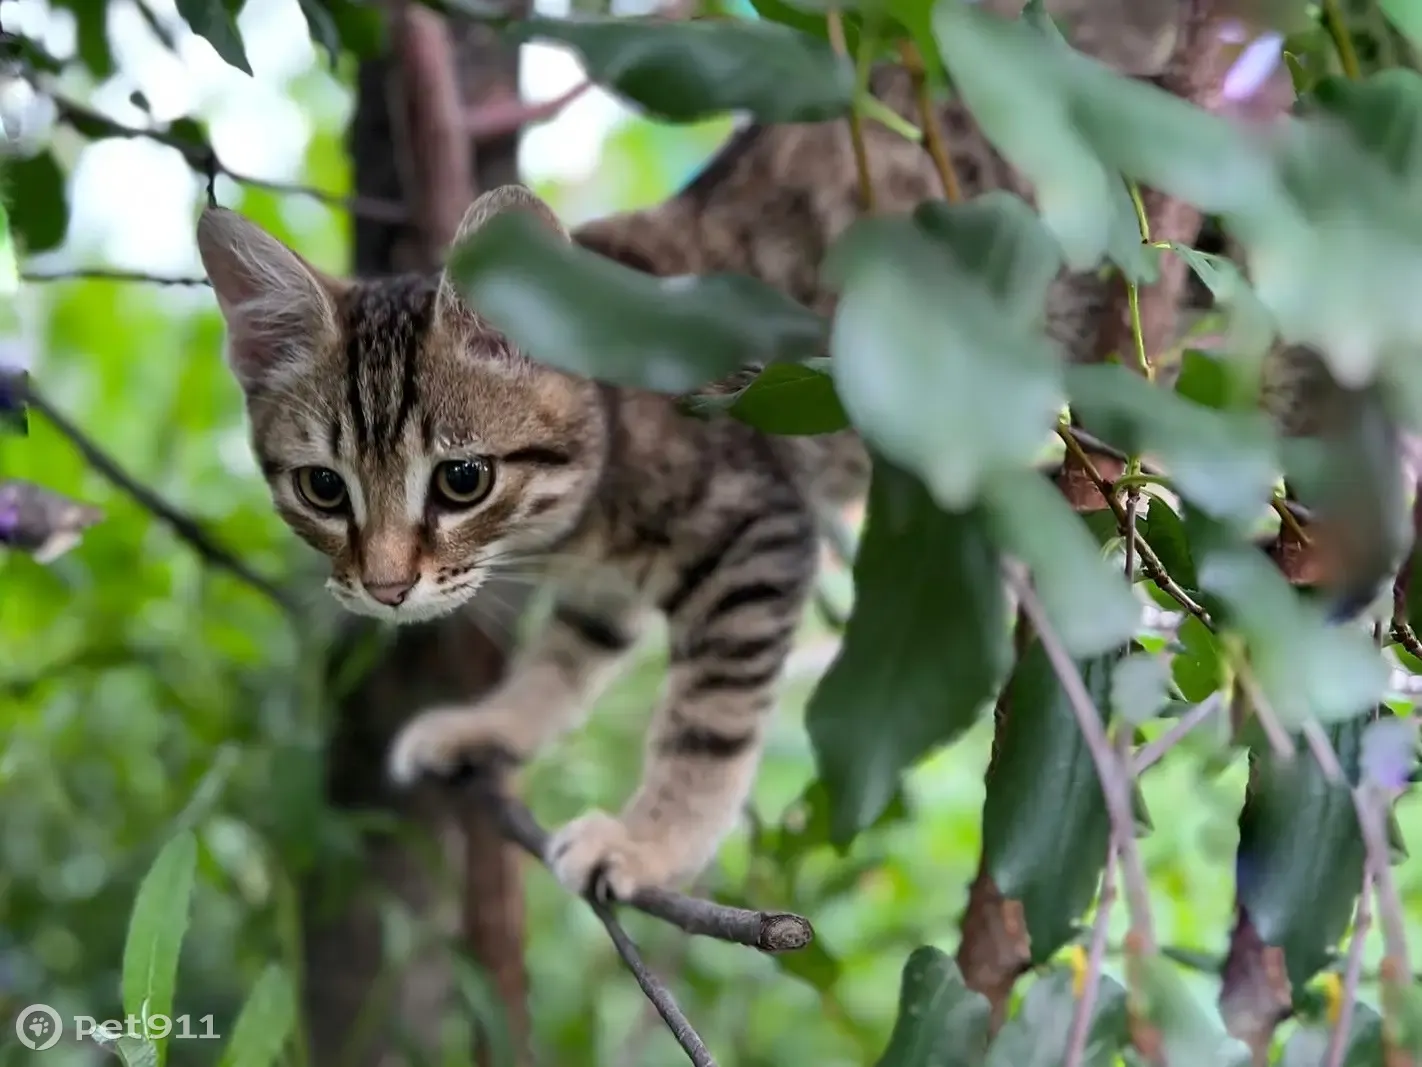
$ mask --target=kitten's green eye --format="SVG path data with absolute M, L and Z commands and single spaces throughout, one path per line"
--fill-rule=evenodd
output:
M 436 468 L 433 479 L 433 488 L 440 502 L 450 507 L 461 508 L 471 507 L 484 499 L 493 488 L 494 481 L 492 464 L 485 458 L 441 462 Z
M 294 481 L 298 493 L 305 502 L 315 509 L 326 512 L 335 512 L 344 508 L 348 500 L 348 494 L 344 481 L 338 473 L 326 467 L 302 467 L 295 472 Z

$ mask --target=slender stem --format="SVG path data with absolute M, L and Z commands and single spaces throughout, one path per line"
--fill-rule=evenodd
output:
M 1323 0 L 1322 5 L 1323 20 L 1335 47 L 1344 74 L 1347 78 L 1355 80 L 1361 77 L 1361 69 L 1348 27 L 1338 0 Z
M 1062 1067 L 1080 1067 L 1085 1054 L 1091 1019 L 1099 992 L 1103 964 L 1108 944 L 1110 919 L 1116 896 L 1116 868 L 1119 853 L 1113 838 L 1108 848 L 1107 860 L 1103 871 L 1081 994 L 1076 1003 L 1069 1032 L 1066 1056 Z
M 91 467 L 150 514 L 167 524 L 177 537 L 193 548 L 210 564 L 233 575 L 293 615 L 298 610 L 291 598 L 273 583 L 255 572 L 236 556 L 218 543 L 189 515 L 179 510 L 131 475 L 20 376 L 0 374 L 0 378 L 7 378 L 6 385 L 16 391 L 20 398 L 43 417 L 77 449 Z
M 1279 517 L 1282 525 L 1300 544 L 1307 545 L 1311 543 L 1311 538 L 1292 511 L 1286 506 L 1286 502 L 1280 495 L 1276 495 L 1271 498 L 1271 507 Z
M 1222 694 L 1217 691 L 1180 718 L 1166 733 L 1141 748 L 1135 757 L 1132 768 L 1133 775 L 1138 776 L 1159 760 L 1188 734 L 1220 709 L 1223 699 Z
M 1254 714 L 1276 755 L 1285 760 L 1292 760 L 1297 753 L 1293 740 L 1283 726 L 1254 674 L 1242 648 L 1238 648 L 1232 659 L 1240 683 L 1249 698 Z
M 1214 629 L 1213 623 L 1205 609 L 1191 598 L 1168 573 L 1151 546 L 1127 520 L 1126 510 L 1118 500 L 1114 484 L 1103 476 L 1077 439 L 1087 437 L 1074 428 L 1059 424 L 1057 430 L 1069 453 L 1091 480 L 1115 516 L 1121 535 L 1134 541 L 1141 560 L 1142 570 L 1159 588 L 1209 628 Z
M 207 278 L 178 276 L 158 276 L 139 271 L 102 268 L 79 268 L 56 272 L 21 272 L 20 281 L 28 283 L 51 283 L 75 280 L 87 280 L 140 283 L 164 286 L 210 287 L 211 283 Z
M 1375 788 L 1365 783 L 1350 789 L 1362 833 L 1366 854 L 1366 863 L 1375 880 L 1378 911 L 1384 942 L 1383 978 L 1397 980 L 1411 982 L 1411 971 L 1402 905 L 1392 873 L 1384 807 L 1375 802 Z M 1306 743 L 1330 783 L 1350 787 L 1330 740 L 1315 720 L 1308 720 L 1302 728 Z
M 1371 920 L 1371 898 L 1373 891 L 1372 869 L 1365 864 L 1362 886 L 1356 907 L 1353 929 L 1343 976 L 1339 1013 L 1330 1037 L 1323 1067 L 1342 1067 L 1351 1030 L 1354 1007 L 1361 975 L 1365 943 Z
M 707 936 L 773 953 L 803 948 L 813 940 L 813 929 L 809 921 L 794 913 L 764 912 L 732 907 L 666 890 L 645 890 L 625 904 L 676 926 L 688 933 Z M 549 836 L 524 805 L 515 799 L 495 791 L 482 779 L 476 778 L 473 784 L 477 802 L 494 806 L 503 835 L 543 862 Z
M 915 44 L 907 39 L 899 44 L 900 55 L 908 71 L 913 88 L 925 143 L 941 183 L 945 200 L 951 203 L 960 202 L 963 198 L 962 189 L 954 168 L 949 150 L 935 111 L 922 58 Z
M 859 183 L 861 209 L 868 213 L 874 210 L 875 201 L 864 135 L 862 116 L 857 106 L 851 109 L 848 119 L 851 141 Z M 839 56 L 849 59 L 848 48 L 841 14 L 837 7 L 830 7 L 826 15 L 827 32 L 832 48 Z M 856 88 L 862 90 L 863 86 L 858 84 L 860 78 L 857 64 L 856 71 Z
M 1033 587 L 1020 566 L 1008 566 L 1006 579 L 1017 595 L 1019 604 L 1031 623 L 1072 708 L 1093 760 L 1103 793 L 1113 836 L 1120 853 L 1122 881 L 1131 922 L 1131 932 L 1140 952 L 1153 953 L 1156 949 L 1148 889 L 1135 838 L 1135 825 L 1128 768 L 1118 757 L 1106 735 L 1099 712 L 1086 688 L 1080 672 L 1052 625 Z
M 55 105 L 59 119 L 88 137 L 116 137 L 146 139 L 178 151 L 193 169 L 210 178 L 219 174 L 241 184 L 289 195 L 305 196 L 372 220 L 397 224 L 408 221 L 408 213 L 402 204 L 396 202 L 361 196 L 344 196 L 297 184 L 260 178 L 233 170 L 221 161 L 211 146 L 168 131 L 127 126 L 93 109 L 49 91 L 38 82 L 32 71 L 25 74 L 37 90 L 49 96 Z
M 668 990 L 644 963 L 636 946 L 617 920 L 610 907 L 595 900 L 588 900 L 589 904 L 604 926 L 615 948 L 647 997 L 664 1021 L 695 1067 L 716 1067 L 716 1062 Z

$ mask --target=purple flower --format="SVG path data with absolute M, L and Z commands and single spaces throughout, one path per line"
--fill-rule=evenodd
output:
M 1256 38 L 1244 48 L 1226 75 L 1222 87 L 1222 96 L 1225 101 L 1238 102 L 1252 98 L 1267 82 L 1270 77 L 1278 68 L 1282 60 L 1283 35 L 1273 32 L 1267 32 Z
M 1419 735 L 1418 720 L 1414 717 L 1381 719 L 1369 725 L 1363 733 L 1360 765 L 1363 779 L 1390 791 L 1403 789 L 1407 784 L 1416 761 Z

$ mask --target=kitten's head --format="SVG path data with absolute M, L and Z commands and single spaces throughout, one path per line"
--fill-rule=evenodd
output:
M 594 385 L 533 363 L 477 316 L 443 276 L 350 283 L 324 275 L 269 234 L 230 210 L 208 207 L 198 225 L 199 250 L 226 322 L 228 364 L 245 393 L 253 446 L 280 515 L 298 535 L 332 559 L 331 591 L 349 610 L 401 622 L 431 618 L 465 603 L 499 562 L 515 563 L 548 548 L 575 525 L 595 487 L 605 451 L 604 415 Z M 501 210 L 530 210 L 564 233 L 547 205 L 520 187 L 504 187 L 476 200 L 459 229 L 461 238 Z

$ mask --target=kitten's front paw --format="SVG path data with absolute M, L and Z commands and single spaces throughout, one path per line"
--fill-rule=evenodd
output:
M 668 888 L 681 877 L 679 858 L 665 843 L 634 839 L 621 819 L 593 809 L 559 829 L 548 843 L 546 857 L 556 877 L 571 891 L 581 894 L 590 892 L 601 899 L 629 900 L 640 890 L 650 888 Z
M 448 780 L 456 780 L 493 765 L 521 761 L 528 755 L 525 740 L 519 736 L 516 720 L 500 710 L 451 709 L 424 712 L 407 724 L 397 736 L 390 752 L 389 767 L 391 776 L 398 784 L 409 785 L 423 777 Z

